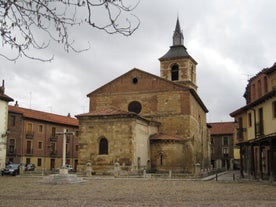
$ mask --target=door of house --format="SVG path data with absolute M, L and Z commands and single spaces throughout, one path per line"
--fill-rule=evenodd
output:
M 55 170 L 55 159 L 51 159 L 50 164 L 50 169 L 51 171 Z

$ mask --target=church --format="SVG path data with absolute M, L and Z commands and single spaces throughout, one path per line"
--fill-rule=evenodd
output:
M 174 172 L 185 173 L 194 173 L 196 164 L 202 169 L 210 168 L 210 137 L 206 121 L 206 114 L 208 110 L 197 93 L 196 74 L 197 63 L 188 53 L 184 43 L 184 37 L 180 27 L 179 19 L 177 19 L 175 30 L 173 34 L 173 43 L 167 53 L 160 58 L 160 77 L 139 69 L 135 68 L 88 94 L 89 102 L 89 113 L 77 115 L 79 122 L 79 156 L 78 171 L 85 172 L 87 163 L 91 163 L 94 173 L 109 173 L 113 171 L 115 165 L 119 165 L 121 170 L 132 172 L 138 172 L 143 169 L 152 172 L 165 172 L 170 170 Z

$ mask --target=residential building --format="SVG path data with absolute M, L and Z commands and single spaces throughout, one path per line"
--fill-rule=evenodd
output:
M 78 161 L 78 120 L 74 118 L 69 116 L 71 115 L 65 116 L 19 107 L 16 101 L 15 106 L 9 105 L 8 128 L 9 126 L 10 133 L 7 140 L 7 162 L 20 163 L 27 164 L 31 163 L 36 165 L 36 170 L 50 170 L 52 171 L 62 166 L 63 148 L 63 135 L 59 133 L 63 133 L 65 128 L 69 132 L 74 132 L 74 135 L 66 135 L 66 164 L 71 164 L 76 170 Z
M 235 128 L 236 133 L 235 134 L 237 140 L 240 147 L 241 174 L 247 173 L 252 176 L 261 179 L 268 179 L 274 180 L 276 171 L 276 62 L 272 67 L 263 69 L 256 75 L 249 80 L 244 96 L 246 100 L 246 105 L 229 114 L 236 119 L 235 120 L 236 127 Z
M 169 171 L 194 173 L 196 164 L 205 169 L 210 168 L 210 139 L 206 122 L 206 117 L 207 109 L 197 93 L 196 76 L 196 67 L 197 63 L 188 53 L 186 48 L 183 43 L 183 37 L 178 18 L 173 37 L 173 44 L 165 55 L 160 58 L 160 77 L 135 68 L 88 94 L 90 102 L 90 108 L 88 113 L 82 114 L 77 116 L 80 122 L 79 153 L 79 169 L 84 172 L 86 168 L 87 163 L 91 163 L 94 171 L 97 173 L 103 173 L 113 171 L 114 166 L 120 165 L 121 169 L 129 171 L 138 171 L 144 169 L 154 171 Z
M 13 99 L 5 94 L 5 86 L 4 81 L 3 79 L 2 84 L 0 87 L 0 169 L 4 168 L 5 167 L 6 159 L 6 150 L 7 136 L 9 132 L 8 129 L 8 103 L 12 101 L 13 101 Z
M 235 162 L 234 157 L 234 139 L 233 141 L 234 133 L 234 122 L 218 122 L 216 123 L 209 123 L 210 127 L 211 126 L 210 130 L 211 142 L 211 162 L 214 168 L 220 169 L 224 169 L 228 170 L 229 169 L 233 170 Z M 237 161 L 236 164 L 237 166 Z

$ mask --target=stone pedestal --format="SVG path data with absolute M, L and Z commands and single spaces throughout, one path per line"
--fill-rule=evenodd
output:
M 82 178 L 77 177 L 77 175 L 73 174 L 53 174 L 55 175 L 50 175 L 43 178 L 43 180 L 45 183 L 54 184 L 70 184 L 75 183 L 84 182 Z
M 59 170 L 59 174 L 62 175 L 68 175 L 68 169 L 66 168 L 62 168 L 60 169 Z
M 114 165 L 114 176 L 117 177 L 119 176 L 120 166 L 120 165 L 117 161 Z
M 92 168 L 91 163 L 87 163 L 86 166 L 86 176 L 88 177 L 92 176 Z
M 200 163 L 196 163 L 195 166 L 195 176 L 198 177 L 200 176 Z

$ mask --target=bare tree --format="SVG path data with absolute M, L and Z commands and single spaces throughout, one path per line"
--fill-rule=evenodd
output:
M 7 58 L 9 60 L 14 61 L 23 56 L 33 59 L 44 61 L 49 61 L 54 58 L 52 57 L 46 59 L 34 56 L 28 53 L 30 49 L 44 49 L 48 47 L 52 41 L 62 44 L 67 52 L 71 50 L 79 52 L 74 45 L 74 40 L 71 39 L 69 29 L 73 28 L 78 25 L 86 24 L 91 27 L 96 29 L 103 30 L 110 34 L 118 33 L 127 36 L 131 35 L 139 26 L 140 22 L 138 18 L 130 12 L 135 9 L 139 2 L 135 1 L 133 5 L 129 4 L 131 0 L 0 0 L 0 31 L 2 43 L 2 48 L 7 47 L 11 50 L 17 53 L 12 57 L 0 51 L 0 56 Z M 47 39 L 42 39 L 40 34 L 47 35 Z

